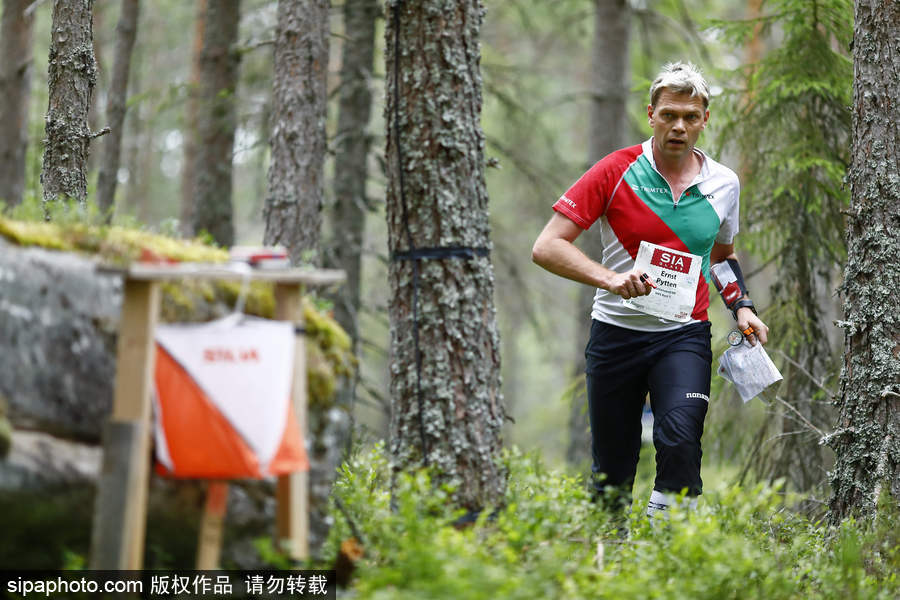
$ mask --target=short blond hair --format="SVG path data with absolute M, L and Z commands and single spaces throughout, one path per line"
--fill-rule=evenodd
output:
M 700 96 L 704 104 L 704 108 L 708 108 L 710 93 L 709 86 L 699 69 L 693 63 L 677 62 L 669 63 L 664 66 L 651 85 L 650 90 L 650 104 L 655 107 L 661 93 L 665 89 L 681 94 L 688 94 L 692 97 Z

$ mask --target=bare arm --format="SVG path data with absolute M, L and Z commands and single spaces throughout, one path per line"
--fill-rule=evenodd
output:
M 532 257 L 533 262 L 555 274 L 571 280 L 610 291 L 626 299 L 649 294 L 652 290 L 651 286 L 640 280 L 643 270 L 632 270 L 626 273 L 617 273 L 605 267 L 587 256 L 572 243 L 583 230 L 569 218 L 558 213 L 555 213 L 538 237 L 533 246 Z
M 744 307 L 737 310 L 737 325 L 741 332 L 752 326 L 758 340 L 764 345 L 767 343 L 769 329 L 750 308 Z M 710 263 L 715 264 L 730 259 L 738 260 L 734 250 L 734 244 L 723 244 L 716 242 L 713 247 L 710 254 Z M 754 340 L 750 337 L 750 343 L 755 344 Z M 750 298 L 746 294 L 743 298 Z

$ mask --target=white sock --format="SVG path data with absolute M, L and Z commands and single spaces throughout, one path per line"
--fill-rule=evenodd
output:
M 670 493 L 665 493 L 654 489 L 651 494 L 648 504 L 646 513 L 648 517 L 653 517 L 659 513 L 664 513 L 669 507 L 677 502 L 677 495 Z M 696 508 L 698 501 L 698 497 L 687 497 L 679 504 L 683 507 L 692 510 Z
M 646 513 L 648 517 L 654 517 L 655 514 L 665 512 L 670 505 L 674 503 L 675 499 L 673 494 L 667 494 L 654 489 L 651 494 Z

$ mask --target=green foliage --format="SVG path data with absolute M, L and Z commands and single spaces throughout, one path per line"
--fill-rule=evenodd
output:
M 750 225 L 752 247 L 764 256 L 776 258 L 781 273 L 773 291 L 796 300 L 793 315 L 820 314 L 815 298 L 817 277 L 826 280 L 845 259 L 841 210 L 849 202 L 849 190 L 843 185 L 848 166 L 851 117 L 852 62 L 847 53 L 852 33 L 852 3 L 848 0 L 772 0 L 763 4 L 772 14 L 755 20 L 715 24 L 727 38 L 742 44 L 755 33 L 775 46 L 756 64 L 745 65 L 731 74 L 738 86 L 728 92 L 734 107 L 719 138 L 721 145 L 739 151 L 742 167 L 744 222 Z M 807 339 L 818 332 L 805 328 L 801 332 Z
M 69 488 L 61 487 L 36 493 L 29 491 L 5 491 L 0 496 L 0 528 L 3 532 L 4 541 L 0 548 L 0 563 L 6 568 L 31 569 L 55 569 L 75 562 L 74 554 L 87 555 L 93 504 L 93 491 L 85 487 L 73 487 Z
M 887 519 L 896 518 L 896 508 L 883 523 L 872 526 L 848 522 L 835 529 L 787 512 L 779 485 L 723 486 L 704 495 L 696 510 L 671 509 L 664 518 L 650 522 L 638 507 L 630 516 L 628 537 L 619 536 L 608 514 L 591 504 L 583 480 L 547 470 L 537 457 L 512 450 L 503 457 L 511 474 L 505 503 L 492 518 L 486 510 L 472 527 L 460 530 L 449 525 L 461 515 L 450 506 L 450 489 L 434 489 L 427 470 L 397 476 L 392 503 L 388 461 L 382 444 L 356 456 L 342 468 L 333 492 L 347 512 L 332 510 L 335 521 L 324 554 L 334 556 L 341 541 L 353 535 L 348 516 L 361 537 L 365 553 L 358 566 L 353 585 L 356 599 L 525 598 L 678 598 L 707 599 L 897 598 L 898 536 Z
M 293 562 L 288 553 L 279 549 L 271 537 L 260 537 L 253 540 L 253 545 L 257 552 L 262 563 L 268 568 L 287 570 L 295 568 Z

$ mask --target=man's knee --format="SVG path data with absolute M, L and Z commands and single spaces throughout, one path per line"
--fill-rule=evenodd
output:
M 705 403 L 701 404 L 697 403 L 675 407 L 654 420 L 653 434 L 656 447 L 662 446 L 675 452 L 689 452 L 693 448 L 699 449 L 707 407 Z
M 700 410 L 696 407 L 679 407 L 671 410 L 654 422 L 654 442 L 657 453 L 657 471 L 656 488 L 664 491 L 679 492 L 686 487 L 690 496 L 701 493 L 700 465 L 702 453 L 701 440 L 705 410 Z

